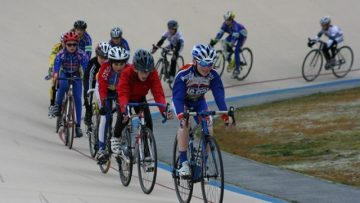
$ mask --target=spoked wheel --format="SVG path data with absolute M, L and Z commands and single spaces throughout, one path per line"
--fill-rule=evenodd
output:
M 110 138 L 107 138 L 106 141 L 106 146 L 105 150 L 107 153 L 106 152 L 106 157 L 104 157 L 104 161 L 98 162 L 99 167 L 102 173 L 106 174 L 109 170 L 111 166 L 111 152 L 110 154 L 111 147 Z M 108 135 L 107 137 L 109 137 Z
M 253 56 L 252 52 L 250 48 L 245 47 L 245 48 L 242 49 L 240 55 L 241 62 L 240 69 L 240 73 L 237 78 L 239 80 L 244 80 L 249 74 L 251 70 L 253 63 Z
M 161 80 L 166 78 L 163 78 L 164 76 L 164 63 L 163 58 L 160 58 L 157 62 L 155 66 L 155 67 L 158 72 L 160 79 Z
M 222 76 L 225 66 L 225 57 L 222 51 L 221 50 L 217 50 L 216 53 L 216 58 L 215 60 L 213 69 L 218 73 L 220 77 Z
M 176 136 L 175 137 L 173 152 L 173 160 L 172 164 L 173 168 L 172 175 L 174 182 L 176 192 L 178 199 L 180 203 L 189 203 L 192 197 L 193 189 L 193 183 L 191 179 L 182 179 L 178 173 L 177 171 L 181 168 L 179 157 L 178 148 L 178 144 Z
M 98 129 L 100 120 L 100 116 L 97 114 L 96 114 L 92 116 L 92 123 L 90 128 L 88 131 L 89 145 L 90 153 L 91 157 L 95 157 L 98 150 Z
M 307 54 L 303 62 L 302 69 L 302 75 L 305 80 L 309 82 L 315 80 L 320 74 L 321 69 L 323 65 L 323 57 L 319 50 L 315 49 L 314 49 Z
M 184 61 L 183 57 L 179 55 L 176 62 L 176 66 L 175 75 L 179 70 L 179 69 L 183 67 L 184 65 Z M 174 82 L 173 80 L 171 83 L 169 81 L 168 85 L 169 83 L 169 88 L 172 90 Z M 169 72 L 170 70 L 170 66 L 168 66 L 169 68 Z
M 74 112 L 75 112 L 73 99 L 70 99 L 69 102 L 69 110 L 67 116 L 67 124 L 66 129 L 67 127 L 68 141 L 68 145 L 69 149 L 72 149 L 74 137 L 75 131 L 75 117 Z
M 337 54 L 336 57 L 336 67 L 335 65 L 332 69 L 333 74 L 338 78 L 341 78 L 346 76 L 350 71 L 352 67 L 353 63 L 353 52 L 351 48 L 347 46 L 344 46 L 339 49 Z
M 204 201 L 205 202 L 221 203 L 223 201 L 224 189 L 224 177 L 223 164 L 220 150 L 218 145 L 216 141 L 213 137 L 209 137 L 206 151 L 202 151 L 202 155 L 203 165 L 202 167 L 203 171 L 203 176 L 201 181 L 201 185 Z M 207 153 L 207 158 L 205 157 Z
M 147 128 L 144 128 L 141 133 L 142 133 L 141 144 L 138 144 L 137 147 L 136 151 L 139 152 L 137 157 L 138 162 L 137 163 L 138 170 L 139 180 L 142 190 L 145 194 L 150 194 L 152 191 L 154 187 L 156 181 L 157 171 L 157 151 L 155 139 L 151 130 Z M 142 155 L 142 160 L 140 155 Z
M 128 156 L 126 157 L 122 155 L 121 155 L 116 158 L 118 163 L 119 169 L 120 180 L 124 186 L 128 186 L 130 183 L 132 176 L 133 159 L 132 156 L 131 138 L 131 134 L 129 129 L 127 127 L 123 132 L 121 138 L 121 142 L 125 149 L 121 149 L 123 150 L 127 150 L 127 152 L 122 153 Z

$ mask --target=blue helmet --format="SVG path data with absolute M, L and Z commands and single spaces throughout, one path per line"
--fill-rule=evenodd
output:
M 210 64 L 214 63 L 216 57 L 216 53 L 214 48 L 211 46 L 202 44 L 198 44 L 193 47 L 192 53 L 193 59 L 194 59 L 198 62 L 200 62 L 202 61 L 208 64 Z

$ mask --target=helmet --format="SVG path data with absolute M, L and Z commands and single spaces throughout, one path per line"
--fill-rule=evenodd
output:
M 112 47 L 108 52 L 108 59 L 111 61 L 126 61 L 129 59 L 129 55 L 130 56 L 128 51 L 123 48 L 119 47 Z
M 65 33 L 62 33 L 60 36 L 60 42 L 63 42 Z
M 79 40 L 79 36 L 74 32 L 69 32 L 65 33 L 65 34 L 63 38 L 64 43 L 68 42 L 69 41 L 77 41 Z
M 154 61 L 153 57 L 150 53 L 149 51 L 142 49 L 138 49 L 134 54 L 133 60 L 133 64 L 134 64 L 136 69 L 140 71 L 148 72 L 152 72 L 154 69 Z
M 109 43 L 105 42 L 100 42 L 97 46 L 95 50 L 96 51 L 96 55 L 99 56 L 101 56 L 107 58 L 108 56 L 108 54 L 110 47 Z
M 116 27 L 112 28 L 112 29 L 110 33 L 111 38 L 117 38 L 122 37 L 122 32 L 121 28 L 117 27 Z
M 206 63 L 206 65 L 214 63 L 215 57 L 216 59 L 216 54 L 215 50 L 212 46 L 200 44 L 193 46 L 192 54 L 193 58 L 194 59 L 198 62 Z
M 178 22 L 174 20 L 170 20 L 170 22 L 169 20 L 167 24 L 168 28 L 169 29 L 178 29 Z
M 230 11 L 227 11 L 224 15 L 224 20 L 232 20 L 236 17 L 235 16 L 234 12 Z
M 87 27 L 87 25 L 85 21 L 81 20 L 78 20 L 74 22 L 74 28 L 76 29 L 80 29 L 85 30 Z
M 330 16 L 325 16 L 320 19 L 320 23 L 321 25 L 325 25 L 330 24 L 331 20 Z

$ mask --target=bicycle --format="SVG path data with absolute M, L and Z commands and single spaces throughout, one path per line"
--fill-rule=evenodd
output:
M 106 173 L 109 171 L 111 164 L 112 151 L 111 148 L 111 138 L 113 135 L 114 134 L 113 117 L 112 115 L 117 111 L 117 107 L 113 108 L 113 104 L 116 104 L 117 100 L 117 97 L 109 97 L 104 100 L 106 102 L 104 102 L 105 104 L 108 100 L 110 103 L 110 109 L 107 110 L 111 111 L 110 114 L 110 115 L 105 126 L 105 138 L 104 136 L 105 144 L 105 149 L 106 155 L 103 160 L 97 162 L 102 173 Z M 100 115 L 96 125 L 97 127 L 97 129 L 99 129 L 100 119 Z M 96 137 L 98 138 L 98 133 Z
M 191 112 L 188 111 L 183 114 L 184 119 L 186 119 L 186 124 L 189 125 L 189 116 L 199 116 L 200 124 L 193 128 L 190 126 L 188 150 L 189 164 L 191 172 L 190 177 L 181 177 L 178 172 L 181 167 L 179 158 L 177 137 L 175 139 L 173 151 L 172 174 L 176 192 L 179 202 L 184 203 L 190 202 L 193 190 L 193 184 L 201 182 L 201 186 L 204 202 L 222 202 L 224 194 L 224 172 L 221 152 L 214 136 L 210 136 L 208 127 L 207 116 L 227 114 L 232 118 L 233 122 L 232 124 L 235 125 L 234 111 L 234 107 L 230 107 L 230 111 L 213 111 Z M 201 133 L 200 138 L 194 139 L 198 128 L 200 128 Z M 199 143 L 195 143 L 196 140 Z
M 99 126 L 98 126 L 100 121 L 99 108 L 98 104 L 94 99 L 92 103 L 93 114 L 92 118 L 91 125 L 87 125 L 86 134 L 87 135 L 89 140 L 89 144 L 90 154 L 93 159 L 96 155 L 98 151 L 98 130 Z M 96 91 L 96 89 L 89 89 L 87 93 L 88 94 L 90 94 Z
M 158 71 L 159 72 L 160 80 L 163 80 L 168 83 L 170 89 L 172 90 L 173 85 L 173 81 L 168 81 L 168 80 L 170 77 L 170 63 L 167 59 L 168 54 L 169 56 L 173 55 L 173 51 L 171 49 L 158 46 L 157 46 L 153 44 L 153 48 L 154 47 L 162 49 L 161 53 L 161 57 L 156 63 L 155 67 Z M 180 54 L 177 59 L 176 66 L 176 73 L 183 65 L 184 67 L 184 60 L 182 56 Z
M 156 181 L 157 171 L 157 152 L 155 138 L 152 131 L 146 125 L 144 115 L 144 109 L 149 106 L 158 106 L 166 108 L 165 112 L 168 112 L 169 104 L 165 105 L 160 103 L 149 103 L 143 102 L 141 103 L 130 103 L 126 106 L 127 114 L 130 118 L 127 126 L 123 130 L 121 139 L 122 147 L 120 156 L 118 157 L 119 171 L 121 181 L 124 186 L 128 186 L 131 180 L 133 164 L 137 163 L 138 172 L 140 185 L 142 190 L 145 194 L 150 194 L 154 187 Z M 132 143 L 132 124 L 133 126 L 132 118 L 134 118 L 137 117 L 139 121 L 138 127 L 138 131 L 135 137 L 134 143 Z M 131 114 L 131 108 L 138 108 L 139 112 L 136 114 Z M 162 119 L 162 123 L 166 122 L 167 118 Z
M 251 49 L 247 47 L 243 47 L 240 52 L 240 62 L 241 60 L 240 68 L 240 73 L 236 79 L 240 81 L 245 79 L 249 74 L 251 70 L 253 63 L 253 55 Z M 221 40 L 220 41 L 221 45 L 221 49 L 216 50 L 216 58 L 215 60 L 213 69 L 217 71 L 220 76 L 223 74 L 227 60 L 227 59 L 231 53 L 228 52 L 228 48 L 229 44 L 230 43 L 223 39 Z M 232 73 L 235 69 L 235 61 L 234 56 L 232 56 L 230 62 L 228 64 L 226 69 L 228 73 Z
M 67 80 L 69 83 L 69 87 L 68 91 L 67 91 L 62 104 L 61 116 L 57 116 L 56 129 L 58 133 L 61 126 L 63 127 L 63 133 L 65 134 L 64 141 L 65 146 L 68 146 L 69 149 L 72 149 L 75 131 L 75 127 L 76 123 L 75 118 L 75 109 L 73 91 L 73 83 L 77 80 L 83 80 L 79 77 L 71 77 L 67 78 L 59 78 L 56 80 Z
M 302 75 L 305 80 L 309 82 L 315 80 L 320 74 L 323 64 L 324 57 L 322 51 L 323 47 L 326 46 L 326 43 L 320 40 L 313 40 L 308 38 L 309 43 L 317 43 L 319 44 L 318 48 L 313 49 L 306 55 L 302 65 Z M 342 78 L 346 76 L 350 71 L 352 67 L 354 58 L 352 49 L 348 46 L 343 46 L 336 49 L 334 56 L 335 60 L 336 60 L 334 64 L 330 64 L 330 68 L 324 68 L 327 70 L 331 69 L 334 76 L 338 78 Z

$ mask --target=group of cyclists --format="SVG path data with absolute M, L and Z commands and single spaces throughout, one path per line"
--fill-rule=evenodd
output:
M 95 55 L 92 59 L 92 40 L 87 30 L 87 22 L 78 19 L 71 30 L 61 35 L 60 42 L 55 45 L 51 53 L 48 73 L 44 79 L 51 80 L 49 118 L 61 116 L 62 101 L 69 86 L 67 80 L 56 80 L 60 78 L 78 77 L 83 79 L 74 81 L 73 87 L 76 115 L 76 137 L 82 137 L 81 123 L 82 107 L 83 102 L 86 110 L 84 121 L 86 125 L 91 125 L 93 110 L 92 100 L 96 99 L 100 109 L 99 141 L 99 150 L 96 158 L 100 161 L 105 157 L 105 138 L 107 122 L 112 113 L 113 103 L 117 106 L 117 119 L 113 136 L 111 140 L 111 149 L 114 154 L 119 154 L 121 150 L 121 133 L 129 120 L 125 107 L 130 102 L 146 102 L 146 96 L 150 90 L 156 102 L 165 104 L 166 100 L 158 72 L 155 68 L 153 54 L 167 39 L 169 42 L 168 48 L 174 52 L 171 61 L 169 81 L 173 82 L 172 101 L 173 110 L 179 121 L 179 127 L 177 133 L 177 137 L 179 145 L 179 154 L 181 166 L 178 173 L 183 176 L 188 176 L 190 172 L 187 156 L 189 133 L 189 127 L 182 115 L 188 108 L 197 111 L 205 111 L 209 109 L 204 96 L 210 89 L 213 93 L 218 109 L 224 111 L 228 110 L 225 100 L 224 88 L 221 78 L 213 68 L 216 57 L 214 46 L 226 32 L 228 35 L 226 39 L 229 55 L 228 61 L 230 61 L 232 53 L 235 57 L 235 70 L 232 77 L 236 77 L 241 71 L 241 63 L 239 53 L 247 38 L 247 29 L 235 20 L 235 14 L 229 11 L 224 14 L 224 21 L 215 38 L 211 40 L 209 44 L 196 44 L 192 50 L 192 62 L 184 66 L 176 73 L 176 60 L 184 46 L 184 39 L 179 30 L 179 23 L 174 20 L 167 21 L 167 30 L 151 51 L 143 49 L 137 49 L 133 54 L 132 61 L 130 62 L 130 48 L 121 28 L 115 26 L 110 32 L 110 40 L 106 42 L 99 42 L 95 48 Z M 329 53 L 334 51 L 334 47 L 343 40 L 341 29 L 331 24 L 330 17 L 323 17 L 320 22 L 322 29 L 316 37 L 317 41 L 323 33 L 330 38 L 323 51 L 328 63 L 331 64 L 334 56 Z M 146 107 L 144 114 L 147 127 L 152 130 L 152 120 L 149 107 Z M 162 116 L 171 119 L 174 114 L 170 111 L 165 113 L 165 108 L 159 107 Z M 227 125 L 230 121 L 228 115 L 223 115 L 222 119 Z M 210 134 L 212 134 L 211 116 L 208 120 Z M 88 94 L 88 90 L 96 88 L 95 94 Z M 194 120 L 198 123 L 199 119 L 195 116 Z

